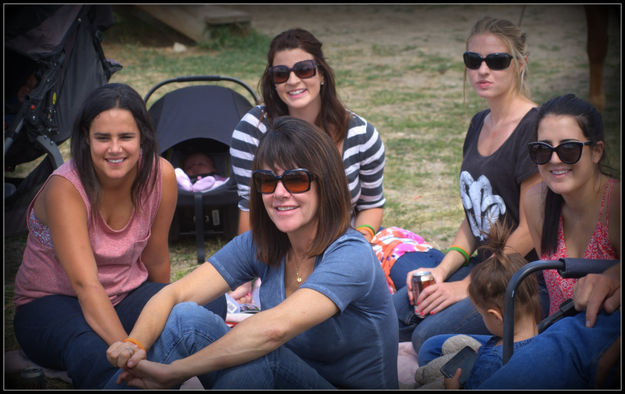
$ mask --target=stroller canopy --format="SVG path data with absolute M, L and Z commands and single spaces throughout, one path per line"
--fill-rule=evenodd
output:
M 251 106 L 248 100 L 238 93 L 230 89 L 216 85 L 201 85 L 181 88 L 168 93 L 159 99 L 149 110 L 156 127 L 156 133 L 161 154 L 181 142 L 199 138 L 209 138 L 230 146 L 232 133 L 239 121 Z
M 76 5 L 6 5 L 5 10 L 5 104 L 14 98 L 21 85 L 33 74 L 39 83 L 19 106 L 5 133 L 5 164 L 9 167 L 33 160 L 47 152 L 35 143 L 37 137 L 44 135 L 56 144 L 63 143 L 71 134 L 71 126 L 82 102 L 92 90 L 106 83 L 112 74 L 122 67 L 105 59 L 100 43 L 102 32 L 113 24 L 112 6 Z

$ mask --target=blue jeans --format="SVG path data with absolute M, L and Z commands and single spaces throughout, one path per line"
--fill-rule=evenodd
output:
M 407 253 L 400 257 L 391 270 L 391 275 L 396 266 L 403 276 L 404 285 L 392 296 L 399 321 L 399 341 L 411 340 L 417 354 L 421 346 L 426 339 L 437 334 L 455 333 L 478 334 L 490 335 L 486 329 L 479 314 L 468 298 L 458 302 L 433 315 L 422 318 L 414 314 L 414 307 L 410 304 L 405 284 L 407 272 L 420 267 L 434 268 L 439 264 L 443 256 L 442 252 L 438 251 L 440 259 L 435 259 L 430 255 L 419 252 Z M 461 267 L 447 279 L 447 282 L 459 281 L 469 275 L 471 270 L 477 263 L 477 259 L 473 256 L 468 265 Z
M 205 388 L 222 389 L 242 388 L 255 389 L 267 388 L 278 389 L 330 389 L 334 387 L 313 368 L 284 345 L 268 354 L 244 364 L 198 376 Z M 149 360 L 167 364 L 193 354 L 214 342 L 227 333 L 229 329 L 222 319 L 213 313 L 190 302 L 186 302 L 177 305 L 173 308 L 160 336 L 150 349 L 147 356 Z M 120 369 L 104 388 L 126 388 L 126 386 L 115 384 Z
M 406 279 L 409 272 L 419 267 L 428 268 L 434 268 L 440 263 L 444 256 L 444 253 L 437 249 L 433 248 L 426 252 L 410 252 L 403 255 L 394 263 L 390 271 L 390 277 L 397 291 L 406 286 Z
M 620 310 L 608 315 L 604 311 L 599 314 L 594 327 L 585 328 L 585 313 L 579 313 L 574 316 L 561 319 L 533 339 L 531 343 L 515 351 L 509 361 L 481 385 L 482 389 L 594 389 L 598 363 L 605 352 L 620 336 L 621 322 Z M 618 362 L 610 376 L 612 385 L 620 386 Z
M 399 258 L 391 270 L 391 276 L 398 290 L 393 296 L 393 300 L 399 321 L 399 341 L 406 341 L 411 340 L 417 354 L 426 340 L 432 336 L 444 334 L 491 335 L 484 324 L 481 317 L 468 297 L 435 314 L 421 318 L 414 313 L 414 308 L 410 303 L 405 285 L 407 273 L 417 268 L 422 267 L 434 268 L 439 264 L 443 256 L 442 252 L 432 249 L 439 254 L 415 252 L 405 254 Z M 461 267 L 448 278 L 446 282 L 460 281 L 470 274 L 472 268 L 482 261 L 478 256 L 473 256 L 467 265 Z M 538 273 L 537 277 L 539 284 L 539 296 L 543 311 L 543 319 L 548 311 L 549 301 L 548 294 L 542 273 Z M 403 274 L 403 288 L 397 287 L 399 283 L 394 278 L 394 271 L 397 267 L 396 278 Z
M 53 295 L 37 299 L 17 308 L 14 320 L 14 327 L 16 338 L 27 356 L 34 362 L 44 367 L 59 370 L 66 370 L 75 388 L 95 389 L 102 388 L 116 371 L 106 358 L 107 344 L 86 322 L 77 298 L 63 295 Z M 126 332 L 130 332 L 146 302 L 166 284 L 151 282 L 145 282 L 130 293 L 114 308 Z M 223 297 L 206 306 L 225 317 L 226 311 L 225 299 Z

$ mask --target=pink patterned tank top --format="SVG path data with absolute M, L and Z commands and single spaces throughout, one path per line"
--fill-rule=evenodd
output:
M 598 260 L 605 259 L 609 260 L 618 258 L 616 251 L 609 243 L 608 232 L 608 227 L 610 196 L 613 188 L 616 183 L 616 179 L 609 179 L 606 184 L 603 196 L 602 197 L 599 218 L 590 241 L 585 250 L 583 258 Z M 567 299 L 573 297 L 573 289 L 576 279 L 565 279 L 560 276 L 557 271 L 552 269 L 543 271 L 544 276 L 550 299 L 550 305 L 549 316 L 559 310 L 559 306 Z M 563 219 L 561 215 L 558 230 L 558 243 L 556 252 L 551 254 L 542 253 L 541 259 L 546 260 L 555 260 L 569 256 L 565 244 L 563 228 Z M 601 217 L 605 217 L 604 224 Z

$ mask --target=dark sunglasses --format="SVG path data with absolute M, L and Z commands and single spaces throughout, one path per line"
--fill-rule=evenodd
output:
M 493 53 L 489 54 L 485 57 L 481 57 L 478 53 L 466 51 L 463 55 L 465 65 L 468 69 L 475 70 L 479 68 L 484 60 L 488 67 L 492 70 L 501 70 L 505 69 L 509 66 L 513 56 L 507 53 Z
M 284 65 L 279 65 L 270 67 L 269 71 L 272 77 L 274 84 L 280 84 L 286 82 L 289 78 L 292 70 L 298 78 L 302 79 L 306 79 L 311 78 L 316 75 L 316 70 L 317 66 L 314 60 L 306 60 L 295 63 L 292 68 L 290 68 Z
M 300 193 L 307 192 L 310 188 L 313 177 L 308 170 L 301 168 L 285 170 L 281 176 L 276 176 L 272 171 L 264 170 L 255 170 L 253 173 L 253 178 L 254 184 L 258 192 L 265 194 L 269 194 L 274 192 L 277 186 L 278 181 L 281 181 L 288 192 L 293 193 Z
M 555 151 L 562 162 L 566 164 L 574 164 L 578 162 L 581 156 L 584 145 L 592 145 L 591 141 L 582 142 L 580 141 L 571 141 L 562 143 L 556 147 L 555 147 L 543 142 L 532 142 L 528 144 L 529 153 L 530 157 L 536 164 L 541 165 L 545 164 L 550 161 L 553 153 Z

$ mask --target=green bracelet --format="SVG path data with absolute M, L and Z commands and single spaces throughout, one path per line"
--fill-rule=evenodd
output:
M 360 229 L 358 228 L 364 227 L 368 228 L 372 230 L 374 235 L 378 232 L 370 225 L 366 224 L 363 224 L 358 226 L 357 225 L 356 229 Z
M 465 257 L 465 261 L 464 265 L 467 265 L 469 261 L 470 257 L 466 250 L 458 246 L 450 246 L 448 250 L 454 250 L 460 253 Z

